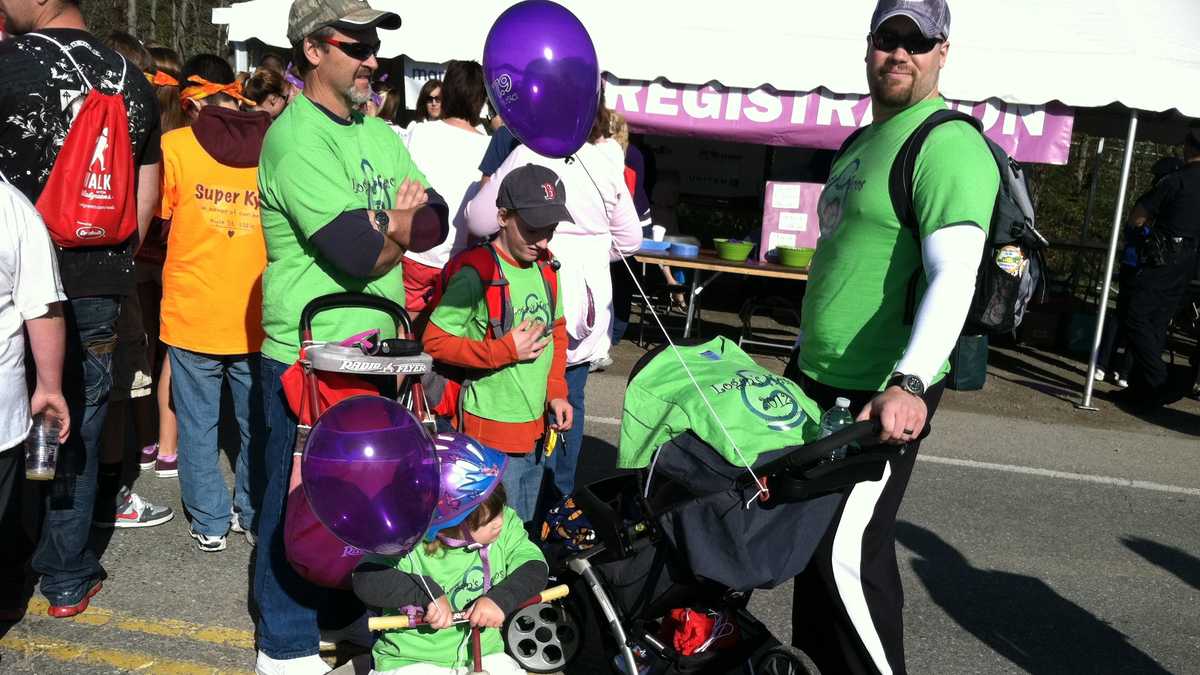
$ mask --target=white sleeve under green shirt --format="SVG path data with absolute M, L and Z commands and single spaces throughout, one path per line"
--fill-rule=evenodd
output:
M 889 176 L 896 154 L 915 129 L 931 114 L 946 107 L 944 99 L 936 98 L 918 104 L 881 123 L 871 125 L 835 164 L 819 202 L 821 237 L 812 264 L 801 317 L 800 370 L 820 383 L 836 388 L 881 391 L 905 349 L 912 330 L 905 317 L 908 284 L 914 273 L 921 269 L 921 248 L 916 236 L 898 221 L 889 194 Z M 990 150 L 978 132 L 967 122 L 949 122 L 934 129 L 918 154 L 914 175 L 914 204 L 921 239 L 944 227 L 969 223 L 987 230 L 1001 179 Z M 941 380 L 950 367 L 945 361 L 929 385 Z M 926 291 L 923 277 L 917 295 L 918 304 Z
M 260 210 L 269 263 L 263 276 L 263 326 L 266 335 L 261 352 L 279 362 L 290 363 L 296 359 L 299 347 L 299 316 L 305 304 L 322 295 L 349 291 L 385 297 L 405 306 L 402 268 L 398 266 L 383 275 L 367 279 L 346 275 L 322 257 L 309 238 L 344 212 L 363 209 L 380 210 L 393 208 L 397 188 L 404 179 L 412 179 L 428 189 L 428 181 L 412 161 L 397 135 L 383 121 L 356 113 L 344 125 L 330 118 L 303 95 L 297 97 L 271 126 L 264 141 L 259 170 Z M 355 309 L 320 313 L 314 325 L 314 337 L 320 341 L 338 340 L 369 329 L 380 329 L 385 337 L 395 335 L 392 320 L 373 310 Z

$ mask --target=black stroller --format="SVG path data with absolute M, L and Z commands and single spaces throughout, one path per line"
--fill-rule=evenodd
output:
M 773 675 L 815 673 L 815 666 L 803 653 L 779 642 L 746 608 L 753 589 L 770 589 L 796 576 L 805 568 L 833 518 L 843 490 L 856 483 L 881 479 L 886 461 L 905 451 L 899 446 L 856 447 L 879 433 L 877 424 L 864 421 L 845 428 L 822 440 L 761 453 L 754 463 L 755 473 L 766 482 L 768 493 L 761 496 L 745 467 L 733 465 L 691 429 L 662 445 L 650 469 L 630 472 L 587 485 L 572 496 L 574 512 L 590 521 L 589 541 L 583 546 L 550 541 L 543 546 L 554 577 L 571 586 L 571 595 L 559 605 L 536 605 L 513 616 L 506 635 L 510 654 L 530 672 L 657 674 L 664 673 L 760 673 Z M 732 638 L 690 655 L 682 655 L 661 632 L 663 622 L 673 608 L 692 608 L 717 613 Z M 632 372 L 631 382 L 651 358 L 675 358 L 662 348 L 649 352 Z M 834 448 L 850 446 L 848 456 L 830 460 Z

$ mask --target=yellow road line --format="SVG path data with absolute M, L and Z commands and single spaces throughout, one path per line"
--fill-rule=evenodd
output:
M 156 675 L 243 675 L 249 671 L 224 669 L 196 662 L 160 658 L 143 652 L 110 649 L 34 636 L 24 637 L 10 634 L 0 639 L 0 649 L 14 651 L 29 657 L 40 656 L 61 662 L 112 667 L 119 670 L 152 673 Z
M 109 625 L 121 630 L 137 632 L 171 638 L 182 638 L 224 646 L 252 650 L 254 646 L 254 635 L 252 631 L 199 624 L 173 619 L 146 619 L 127 615 L 91 605 L 86 611 L 67 620 L 77 623 L 95 626 Z M 44 599 L 35 597 L 30 600 L 27 611 L 27 617 L 45 616 L 49 605 Z M 63 619 L 53 619 L 57 622 Z

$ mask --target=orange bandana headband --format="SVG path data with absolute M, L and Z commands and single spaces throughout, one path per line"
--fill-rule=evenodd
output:
M 147 72 L 146 76 L 149 82 L 156 87 L 167 86 L 179 86 L 178 80 L 164 71 L 160 70 L 152 75 Z
M 182 101 L 195 101 L 203 99 L 215 94 L 222 93 L 228 95 L 247 106 L 256 106 L 255 102 L 243 96 L 241 83 L 236 82 L 225 84 L 219 84 L 210 82 L 200 76 L 192 75 L 186 80 L 193 85 L 183 89 L 180 95 Z

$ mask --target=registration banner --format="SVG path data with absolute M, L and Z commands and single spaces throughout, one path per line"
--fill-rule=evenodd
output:
M 836 94 L 823 89 L 807 92 L 779 92 L 767 87 L 752 90 L 714 86 L 677 85 L 661 81 L 654 82 L 622 80 L 606 74 L 606 104 L 626 117 L 632 132 L 705 138 L 764 145 L 835 149 L 858 127 L 871 123 L 870 97 Z M 1019 161 L 1062 165 L 1068 161 L 1074 118 L 1070 108 L 1057 102 L 1041 105 L 1010 104 L 995 99 L 982 102 L 949 101 L 950 105 L 981 120 L 986 134 Z

